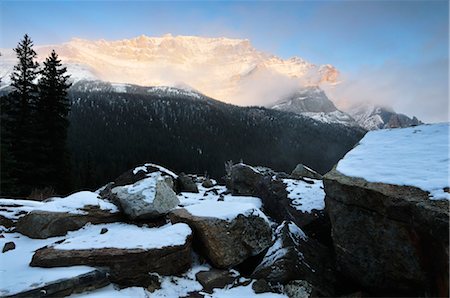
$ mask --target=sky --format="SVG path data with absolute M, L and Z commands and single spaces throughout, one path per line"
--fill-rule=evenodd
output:
M 329 96 L 343 106 L 360 101 L 370 101 L 392 106 L 395 110 L 419 117 L 428 122 L 448 121 L 449 1 L 243 1 L 66 1 L 10 1 L 0 0 L 0 48 L 13 48 L 26 31 L 37 45 L 60 43 L 76 38 L 113 40 L 136 37 L 143 34 L 150 36 L 161 36 L 168 33 L 175 35 L 193 35 L 213 37 L 247 38 L 257 50 L 272 53 L 283 58 L 298 56 L 316 64 L 333 64 L 342 74 L 343 83 L 329 92 Z

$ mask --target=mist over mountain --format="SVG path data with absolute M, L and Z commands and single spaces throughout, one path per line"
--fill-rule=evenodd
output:
M 94 41 L 75 38 L 66 43 L 53 45 L 36 46 L 36 51 L 42 60 L 52 49 L 56 50 L 67 67 L 74 80 L 87 79 L 97 79 L 110 82 L 127 83 L 148 86 L 188 86 L 221 101 L 241 105 L 264 105 L 304 85 L 338 82 L 339 71 L 331 65 L 316 65 L 296 56 L 286 60 L 255 49 L 248 39 L 210 38 L 191 36 L 173 36 L 169 34 L 161 37 L 150 37 L 143 35 L 136 38 L 113 41 L 100 40 Z M 5 77 L 5 83 L 9 83 L 6 73 L 10 73 L 17 59 L 11 49 L 1 49 L 3 55 L 0 67 L 0 76 Z

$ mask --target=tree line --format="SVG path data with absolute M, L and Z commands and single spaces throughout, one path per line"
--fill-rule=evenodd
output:
M 50 188 L 59 193 L 67 192 L 70 188 L 70 162 L 66 142 L 69 123 L 68 117 L 70 105 L 67 95 L 68 90 L 71 85 L 68 81 L 70 77 L 54 49 L 41 65 L 36 61 L 37 55 L 33 48 L 33 42 L 26 33 L 14 50 L 18 60 L 11 75 L 11 84 L 13 91 L 1 97 L 1 150 L 0 191 L 3 196 L 27 196 L 33 191 L 41 191 Z

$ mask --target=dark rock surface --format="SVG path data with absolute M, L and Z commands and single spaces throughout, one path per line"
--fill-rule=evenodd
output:
M 75 214 L 63 212 L 33 211 L 22 217 L 18 221 L 16 227 L 18 232 L 31 238 L 38 239 L 43 239 L 51 237 L 66 235 L 68 231 L 78 230 L 87 223 L 97 224 L 100 223 L 109 223 L 123 220 L 121 213 L 111 213 L 105 210 L 91 207 L 86 209 L 87 214 Z
M 227 270 L 221 270 L 213 268 L 207 271 L 201 271 L 196 274 L 196 278 L 199 283 L 203 286 L 203 290 L 211 294 L 214 288 L 223 288 L 228 285 L 233 284 L 237 277 L 231 272 Z
M 61 297 L 68 296 L 75 293 L 81 293 L 86 291 L 90 291 L 107 286 L 110 282 L 107 277 L 107 273 L 103 271 L 99 270 L 93 270 L 93 271 L 71 278 L 57 280 L 52 282 L 47 283 L 44 285 L 34 289 L 14 294 L 6 297 L 24 298 L 37 297 Z
M 253 195 L 260 180 L 262 179 L 263 175 L 258 171 L 254 168 L 250 166 L 245 164 L 240 163 L 232 166 L 231 169 L 231 175 L 229 183 L 227 186 L 233 195 Z
M 449 236 L 448 232 L 449 222 L 449 202 L 441 200 L 430 200 L 427 193 L 417 188 L 378 183 L 370 183 L 360 178 L 348 177 L 333 169 L 323 178 L 326 194 L 326 208 L 331 220 L 332 232 L 338 267 L 349 278 L 361 284 L 364 289 L 375 295 L 436 296 L 448 296 L 449 289 L 448 284 Z
M 335 281 L 331 253 L 328 249 L 315 240 L 307 237 L 293 222 L 283 222 L 276 230 L 274 244 L 270 247 L 262 261 L 252 274 L 252 278 L 261 279 L 263 278 L 269 282 L 285 284 L 292 280 L 305 280 L 316 287 L 322 296 L 332 296 L 334 293 L 334 285 Z
M 9 242 L 5 243 L 5 244 L 2 250 L 2 253 L 4 253 L 8 251 L 13 250 L 17 247 L 16 246 L 14 242 Z
M 198 193 L 199 191 L 197 186 L 192 177 L 183 173 L 182 173 L 178 176 L 177 180 L 178 192 L 185 192 Z
M 272 239 L 272 232 L 268 223 L 265 219 L 256 215 L 245 216 L 241 214 L 234 219 L 230 221 L 209 217 L 201 217 L 192 215 L 185 209 L 176 209 L 169 214 L 172 223 L 182 222 L 188 224 L 194 232 L 195 247 L 199 249 L 201 254 L 211 262 L 216 268 L 230 268 L 241 263 L 250 257 L 258 254 L 271 245 Z

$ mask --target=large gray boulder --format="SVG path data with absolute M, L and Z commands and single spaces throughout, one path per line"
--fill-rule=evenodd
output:
M 255 168 L 245 164 L 241 163 L 232 166 L 230 175 L 227 185 L 228 189 L 235 195 L 252 195 L 254 194 L 258 184 L 263 177 L 263 175 Z
M 124 220 L 123 215 L 117 212 L 111 214 L 109 211 L 100 209 L 93 206 L 86 206 L 84 210 L 84 214 L 65 212 L 37 211 L 32 211 L 19 219 L 16 225 L 16 231 L 33 239 L 44 239 L 57 236 L 62 236 L 66 235 L 68 231 L 73 231 L 79 229 L 88 223 L 96 224 L 103 223 L 109 223 Z
M 170 219 L 173 223 L 180 222 L 188 224 L 194 232 L 194 243 L 202 255 L 209 260 L 214 267 L 219 268 L 231 268 L 241 263 L 250 257 L 259 254 L 272 244 L 272 234 L 271 229 L 267 220 L 262 212 L 255 208 L 244 208 L 239 211 L 231 218 L 226 219 L 219 217 L 214 217 L 210 211 L 222 211 L 237 209 L 233 204 L 225 202 L 212 202 L 207 204 L 201 204 L 180 209 L 176 209 L 169 214 Z M 192 210 L 186 208 L 196 209 L 198 210 L 203 209 L 207 212 L 203 215 L 194 215 Z
M 448 231 L 449 223 L 449 202 L 445 200 L 430 200 L 426 191 L 413 187 L 369 182 L 361 178 L 348 177 L 334 169 L 323 177 L 326 195 L 326 209 L 331 219 L 332 233 L 338 268 L 348 277 L 359 283 L 368 291 L 373 294 L 387 296 L 397 295 L 412 296 L 446 296 L 449 291 L 448 283 L 449 237 Z
M 179 200 L 171 187 L 166 182 L 159 172 L 153 172 L 145 178 L 136 182 L 136 183 L 129 185 L 114 187 L 111 191 L 112 196 L 116 199 L 112 200 L 117 202 L 124 214 L 129 218 L 133 220 L 150 219 L 161 217 L 177 206 L 179 205 Z
M 250 277 L 258 279 L 262 278 L 272 283 L 277 283 L 286 284 L 290 281 L 295 280 L 305 280 L 312 284 L 322 296 L 333 296 L 334 292 L 334 285 L 335 281 L 331 253 L 328 249 L 315 240 L 306 236 L 304 232 L 292 222 L 285 221 L 276 229 L 275 236 L 275 242 L 267 251 L 262 261 L 255 269 Z

